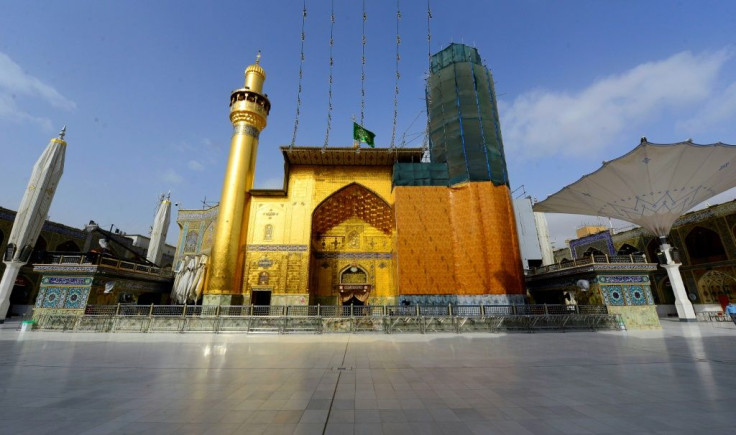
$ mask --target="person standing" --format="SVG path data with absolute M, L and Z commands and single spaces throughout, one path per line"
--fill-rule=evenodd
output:
M 726 307 L 726 312 L 731 318 L 735 325 L 736 323 L 736 304 L 732 303 L 729 303 Z

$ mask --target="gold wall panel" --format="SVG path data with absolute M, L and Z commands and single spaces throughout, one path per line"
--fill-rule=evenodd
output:
M 451 204 L 447 187 L 428 187 L 395 187 L 396 202 L 395 207 L 397 229 L 398 287 L 401 294 L 457 294 L 453 253 L 453 226 L 451 220 Z
M 473 182 L 453 187 L 399 187 L 395 189 L 396 200 L 398 274 L 399 292 L 403 294 L 452 294 L 467 295 L 490 294 L 524 294 L 524 285 L 519 248 L 509 190 L 506 186 L 495 186 L 490 182 Z
M 308 253 L 302 252 L 276 251 L 278 252 L 246 251 L 246 272 L 243 284 L 243 293 L 248 295 L 253 288 L 264 290 L 269 290 L 276 294 L 300 294 L 306 292 L 309 269 Z M 267 281 L 263 282 L 263 273 L 267 273 Z
M 289 173 L 287 196 L 252 196 L 250 213 L 247 225 L 243 225 L 248 231 L 247 244 L 241 247 L 246 253 L 242 291 L 247 299 L 253 287 L 271 289 L 272 295 L 285 294 L 301 294 L 309 292 L 312 304 L 316 302 L 317 285 L 329 289 L 333 288 L 332 277 L 335 268 L 346 267 L 351 264 L 349 260 L 325 259 L 317 260 L 313 258 L 312 213 L 327 198 L 342 190 L 341 199 L 352 197 L 356 194 L 368 200 L 358 206 L 358 215 L 386 230 L 389 234 L 367 224 L 365 220 L 343 214 L 327 232 L 345 237 L 348 226 L 364 228 L 358 237 L 359 251 L 392 253 L 393 221 L 391 205 L 393 201 L 391 186 L 391 167 L 347 167 L 291 166 Z M 367 267 L 375 269 L 376 294 L 391 295 L 396 293 L 393 276 L 394 262 L 390 259 L 372 260 L 365 262 Z M 269 274 L 269 286 L 258 285 L 259 275 L 264 271 Z M 328 272 L 321 265 L 325 262 L 330 265 Z M 247 246 L 256 246 L 261 251 L 254 251 Z M 332 291 L 325 291 L 322 296 L 329 297 Z

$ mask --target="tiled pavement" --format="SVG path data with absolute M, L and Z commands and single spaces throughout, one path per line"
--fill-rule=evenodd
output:
M 428 335 L 288 335 L 122 334 L 18 332 L 12 322 L 0 328 L 0 433 L 57 434 L 153 433 L 198 434 L 242 433 L 353 434 L 543 434 L 730 433 L 736 425 L 736 326 L 731 323 L 689 324 L 665 320 L 661 331 Z

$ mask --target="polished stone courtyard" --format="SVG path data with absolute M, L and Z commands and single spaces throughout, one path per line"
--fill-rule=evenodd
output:
M 365 335 L 105 334 L 101 333 L 19 332 L 12 321 L 0 326 L 0 433 L 104 434 L 108 433 L 237 434 L 433 434 L 545 434 L 730 433 L 736 425 L 736 326 L 732 323 L 683 323 L 663 319 L 663 330 L 554 333 L 395 335 L 375 334 Z

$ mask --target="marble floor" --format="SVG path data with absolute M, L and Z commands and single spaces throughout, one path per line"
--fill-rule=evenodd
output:
M 736 326 L 732 323 L 682 323 L 664 319 L 661 331 L 625 331 L 554 333 L 395 335 L 291 335 L 123 334 L 20 332 L 12 321 L 0 326 L 0 433 L 104 434 L 109 433 L 236 434 L 547 434 L 730 433 L 736 425 Z

